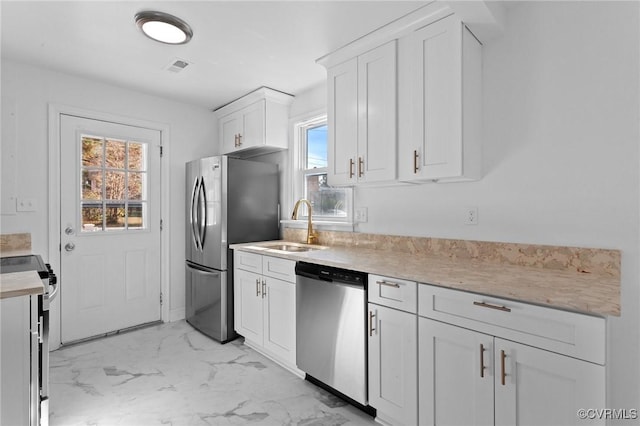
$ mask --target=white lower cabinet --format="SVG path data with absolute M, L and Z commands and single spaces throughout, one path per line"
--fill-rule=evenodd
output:
M 492 356 L 493 352 L 493 337 L 480 333 L 419 317 L 419 425 L 492 425 L 494 421 L 494 381 Z
M 296 353 L 296 339 L 295 280 L 295 261 L 258 255 L 246 252 L 235 251 L 234 284 L 234 325 L 236 332 L 244 337 L 246 343 L 283 365 L 295 371 Z M 258 268 L 262 273 L 253 272 Z M 243 267 L 251 270 L 239 269 Z
M 419 293 L 418 355 L 419 381 L 419 425 L 555 425 L 604 424 L 604 420 L 581 420 L 578 415 L 579 408 L 600 408 L 606 406 L 605 389 L 605 365 L 576 358 L 576 356 L 599 359 L 599 351 L 591 347 L 604 345 L 603 325 L 604 319 L 493 298 L 489 300 L 477 295 L 420 284 Z M 535 341 L 544 346 L 552 335 L 563 329 L 570 330 L 573 342 L 563 354 L 505 339 L 504 335 L 516 333 L 524 342 Z M 584 346 L 581 336 L 587 332 L 587 327 L 592 329 L 593 346 Z M 424 315 L 442 316 L 460 324 L 455 326 Z M 567 343 L 563 342 L 549 346 L 563 348 Z M 550 323 L 555 324 L 553 328 L 544 328 Z
M 495 345 L 494 367 L 497 372 L 495 386 L 495 425 L 574 425 L 587 423 L 578 417 L 578 409 L 605 407 L 605 367 L 600 365 L 516 343 L 496 338 Z M 604 419 L 595 419 L 588 424 L 605 424 Z
M 418 421 L 417 397 L 417 328 L 416 303 L 417 294 L 416 283 L 373 275 L 369 275 L 368 300 L 369 329 L 368 334 L 369 405 L 377 409 L 377 419 L 384 423 L 395 425 L 416 425 Z M 392 308 L 383 304 L 392 305 Z

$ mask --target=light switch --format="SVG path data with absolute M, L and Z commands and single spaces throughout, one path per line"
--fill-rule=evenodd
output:
M 17 203 L 17 211 L 22 212 L 32 212 L 37 210 L 37 200 L 34 198 L 18 198 Z

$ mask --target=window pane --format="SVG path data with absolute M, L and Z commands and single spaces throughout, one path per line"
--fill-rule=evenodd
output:
M 145 161 L 146 145 L 141 143 L 133 142 L 129 142 L 128 147 L 129 147 L 128 168 L 132 170 L 136 170 L 143 171 L 146 169 L 145 165 Z
M 307 169 L 327 167 L 327 125 L 320 126 L 306 129 L 307 152 L 306 167 Z
M 105 159 L 106 167 L 112 168 L 125 169 L 125 152 L 126 146 L 125 142 L 121 141 L 113 140 L 107 140 L 106 143 Z
M 140 229 L 145 227 L 144 220 L 144 215 L 146 208 L 146 203 L 130 203 L 128 206 L 128 213 L 127 222 L 128 228 Z
M 102 167 L 102 156 L 103 152 L 102 147 L 102 139 L 83 136 L 82 139 L 82 162 L 83 166 Z
M 143 200 L 143 185 L 144 173 L 138 173 L 130 172 L 128 180 L 128 200 Z
M 327 184 L 327 174 L 307 175 L 305 178 L 305 184 L 306 196 L 313 206 L 313 216 L 347 217 L 347 200 L 346 189 L 329 187 Z
M 82 170 L 82 199 L 89 200 L 102 200 L 102 171 L 94 171 Z
M 113 200 L 123 200 L 126 198 L 125 189 L 125 172 L 120 172 L 108 171 L 104 174 L 106 175 L 105 188 L 105 198 Z
M 101 231 L 103 227 L 103 221 L 102 204 L 83 204 L 81 208 L 82 210 L 82 232 L 86 232 Z
M 105 213 L 106 217 L 106 225 L 107 229 L 123 229 L 125 222 L 125 209 L 123 204 L 107 204 Z

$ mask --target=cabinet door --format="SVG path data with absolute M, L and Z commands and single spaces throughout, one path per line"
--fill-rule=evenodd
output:
M 410 42 L 413 52 L 412 57 L 414 73 L 413 90 L 412 151 L 402 153 L 401 165 L 404 179 L 437 179 L 462 175 L 462 50 L 461 33 L 462 25 L 458 19 L 452 16 L 413 32 Z
M 262 279 L 261 275 L 238 269 L 234 269 L 234 318 L 236 331 L 247 339 L 262 345 L 263 341 L 263 310 L 262 287 Z
M 295 366 L 296 330 L 295 326 L 296 320 L 295 301 L 295 284 L 288 282 L 268 277 L 265 277 L 266 284 L 266 291 L 264 295 L 264 348 L 273 353 L 283 360 Z
M 242 127 L 240 132 L 239 149 L 244 149 L 261 146 L 265 144 L 265 100 L 260 100 L 241 110 L 241 115 Z
M 218 123 L 219 131 L 219 135 L 222 145 L 222 152 L 226 154 L 234 151 L 238 149 L 237 145 L 237 137 L 240 133 L 241 130 L 240 125 L 240 116 L 236 113 L 232 113 L 219 119 Z
M 495 425 L 570 425 L 583 423 L 576 414 L 580 408 L 598 408 L 605 407 L 605 367 L 562 355 L 496 338 L 495 343 Z M 596 420 L 596 424 L 604 424 L 605 422 Z
M 328 69 L 328 181 L 329 185 L 349 185 L 355 182 L 356 172 L 358 129 L 357 119 L 358 111 L 357 58 L 348 61 Z
M 368 52 L 358 57 L 358 146 L 357 171 L 358 181 L 365 182 L 372 182 L 393 180 L 396 176 L 396 95 L 397 91 L 396 72 L 396 41 L 394 40 Z
M 369 323 L 368 359 L 369 365 L 369 404 L 377 409 L 378 418 L 386 422 L 398 425 L 417 425 L 417 319 L 416 315 L 369 303 L 368 307 Z
M 433 320 L 419 317 L 419 416 L 421 425 L 493 425 L 493 412 L 494 373 L 493 366 L 493 337 Z

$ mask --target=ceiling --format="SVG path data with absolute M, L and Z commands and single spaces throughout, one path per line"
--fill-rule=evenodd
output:
M 314 63 L 316 59 L 428 3 L 424 1 L 116 1 L 13 1 L 1 0 L 1 59 L 21 62 L 76 75 L 212 109 L 219 107 L 261 86 L 266 86 L 295 95 L 322 82 L 327 77 L 324 68 Z M 195 33 L 189 44 L 173 46 L 151 41 L 140 32 L 134 22 L 134 15 L 141 10 L 157 10 L 173 14 L 188 22 Z M 178 74 L 165 69 L 177 58 L 192 63 Z

